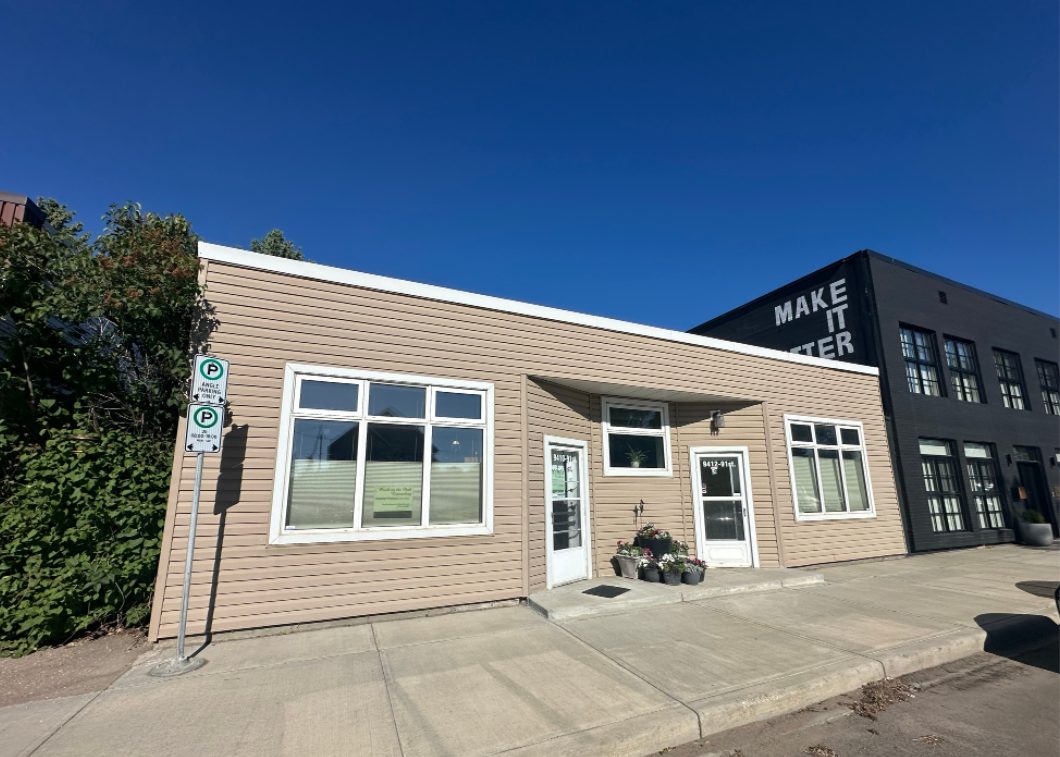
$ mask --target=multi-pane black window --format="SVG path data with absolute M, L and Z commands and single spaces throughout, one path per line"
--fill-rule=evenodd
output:
M 980 529 L 995 529 L 1004 527 L 1004 516 L 1002 511 L 1001 496 L 993 445 L 969 442 L 964 444 L 964 448 L 972 500 Z
M 941 397 L 941 388 L 939 380 L 938 363 L 933 334 L 902 325 L 900 329 L 901 343 L 909 389 L 914 393 Z
M 1060 367 L 1055 363 L 1038 359 L 1036 364 L 1041 390 L 1043 405 L 1047 413 L 1054 415 L 1060 415 Z
M 1000 386 L 1003 404 L 1006 408 L 1022 410 L 1026 409 L 1025 392 L 1022 370 L 1019 356 L 1015 353 L 994 348 L 994 360 Z
M 965 529 L 960 488 L 951 443 L 947 441 L 931 439 L 919 439 L 922 469 L 933 531 L 938 532 L 960 531 Z
M 974 343 L 950 337 L 945 337 L 945 344 L 946 359 L 951 381 L 952 396 L 962 401 L 978 403 L 982 402 L 982 394 L 980 388 L 979 370 Z

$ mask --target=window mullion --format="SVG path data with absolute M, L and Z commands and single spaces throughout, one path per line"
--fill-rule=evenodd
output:
M 363 500 L 367 454 L 368 420 L 360 420 L 358 428 L 357 464 L 355 488 L 354 517 L 353 528 L 362 528 L 363 514 Z
M 424 445 L 421 493 L 421 526 L 429 526 L 431 462 L 433 457 L 432 425 L 426 422 L 424 430 Z

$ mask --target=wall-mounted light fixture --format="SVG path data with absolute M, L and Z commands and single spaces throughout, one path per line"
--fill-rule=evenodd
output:
M 725 428 L 726 424 L 725 415 L 719 410 L 712 411 L 711 420 L 711 431 L 712 435 L 718 435 L 721 429 Z

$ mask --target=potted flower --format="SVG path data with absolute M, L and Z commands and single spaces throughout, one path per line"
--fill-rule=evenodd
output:
M 650 550 L 644 549 L 640 560 L 641 578 L 646 581 L 656 583 L 660 581 L 660 569 L 659 562 L 655 559 Z
M 638 578 L 638 568 L 642 553 L 642 549 L 629 543 L 619 540 L 617 544 L 617 548 L 615 560 L 618 564 L 621 577 L 625 578 L 634 579 Z
M 682 580 L 685 584 L 692 585 L 698 585 L 704 576 L 706 566 L 705 562 L 697 558 L 688 558 L 685 561 L 686 570 L 682 575 Z
M 640 468 L 642 463 L 647 459 L 647 453 L 643 450 L 641 450 L 630 448 L 625 454 L 632 468 Z
M 684 561 L 670 552 L 660 557 L 659 565 L 662 576 L 663 582 L 668 585 L 679 585 L 686 568 Z
M 648 523 L 638 531 L 633 544 L 646 550 L 650 550 L 653 555 L 664 555 L 670 553 L 673 541 L 671 535 L 666 531 L 656 528 L 653 523 Z
M 1024 543 L 1033 546 L 1050 546 L 1053 539 L 1052 527 L 1040 511 L 1032 509 L 1024 509 L 1021 514 L 1020 531 Z

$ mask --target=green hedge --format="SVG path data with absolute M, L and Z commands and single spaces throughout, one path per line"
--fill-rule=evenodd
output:
M 24 447 L 18 451 L 18 461 L 0 509 L 0 654 L 24 654 L 43 645 L 60 643 L 103 624 L 138 625 L 148 617 L 164 517 L 172 450 L 171 445 L 115 430 L 95 434 L 66 429 L 51 431 L 41 446 Z

